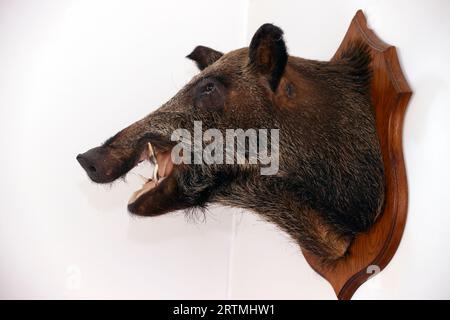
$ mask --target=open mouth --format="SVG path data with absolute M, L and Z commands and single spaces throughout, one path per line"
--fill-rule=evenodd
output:
M 150 177 L 148 178 L 142 175 L 139 175 L 144 179 L 144 183 L 141 189 L 138 190 L 133 193 L 128 203 L 129 207 L 133 207 L 135 203 L 146 195 L 157 191 L 157 189 L 162 188 L 165 180 L 171 175 L 174 170 L 174 165 L 171 158 L 171 150 L 163 151 L 159 151 L 148 141 L 147 146 L 140 156 L 138 163 L 145 161 L 149 161 L 153 166 L 153 171 Z
M 132 169 L 138 167 L 136 172 L 131 172 L 139 176 L 145 181 L 141 188 L 133 193 L 128 203 L 128 211 L 134 215 L 145 216 L 155 216 L 190 207 L 192 201 L 185 195 L 183 187 L 178 184 L 183 178 L 185 167 L 183 164 L 174 164 L 172 160 L 172 152 L 173 146 L 169 143 L 155 139 L 154 143 L 147 143 L 141 147 L 142 149 L 141 153 L 136 157 L 132 148 L 117 151 L 117 147 L 101 146 L 91 149 L 84 153 L 77 156 L 77 160 L 86 172 L 91 180 L 97 183 L 109 183 L 125 175 Z M 141 162 L 145 162 L 140 166 Z

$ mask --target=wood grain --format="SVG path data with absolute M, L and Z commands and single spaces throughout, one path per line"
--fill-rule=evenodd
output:
M 329 281 L 339 299 L 350 299 L 358 288 L 362 284 L 373 274 L 385 268 L 395 254 L 401 239 L 406 221 L 408 197 L 406 173 L 402 149 L 402 135 L 404 114 L 412 92 L 401 70 L 395 47 L 387 44 L 380 40 L 372 30 L 368 28 L 365 16 L 360 9 L 354 17 L 346 34 L 335 55 L 348 46 L 349 42 L 360 39 L 367 43 L 371 49 L 373 76 L 371 86 L 372 103 L 375 109 L 377 130 L 379 137 L 382 151 L 385 170 L 386 192 L 385 204 L 383 212 L 369 232 L 359 235 L 351 244 L 349 255 L 330 266 L 322 266 L 316 257 L 305 251 L 304 252 L 306 259 L 313 269 Z

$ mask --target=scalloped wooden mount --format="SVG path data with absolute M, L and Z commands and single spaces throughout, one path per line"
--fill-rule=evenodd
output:
M 373 105 L 375 109 L 377 130 L 380 141 L 385 171 L 386 192 L 384 209 L 382 214 L 374 225 L 367 233 L 361 234 L 353 241 L 350 247 L 348 256 L 339 260 L 332 265 L 325 266 L 321 264 L 319 259 L 308 252 L 304 251 L 305 258 L 314 270 L 326 279 L 332 286 L 339 300 L 349 300 L 359 287 L 372 276 L 385 268 L 395 254 L 401 239 L 406 221 L 408 197 L 406 175 L 402 149 L 402 133 L 404 114 L 412 92 L 402 72 L 395 47 L 387 44 L 378 38 L 374 32 L 368 28 L 366 18 L 360 9 L 354 17 L 342 42 L 336 53 L 335 57 L 354 40 L 362 40 L 369 45 L 372 57 L 372 64 L 373 74 L 371 86 L 371 93 Z

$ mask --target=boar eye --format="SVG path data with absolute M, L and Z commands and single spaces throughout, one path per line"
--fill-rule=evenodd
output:
M 194 106 L 200 109 L 211 111 L 217 111 L 222 110 L 224 105 L 226 96 L 225 93 L 225 87 L 221 82 L 214 79 L 205 79 L 199 84 L 194 93 Z
M 214 83 L 210 82 L 205 85 L 203 89 L 202 94 L 208 94 L 214 91 L 215 87 Z

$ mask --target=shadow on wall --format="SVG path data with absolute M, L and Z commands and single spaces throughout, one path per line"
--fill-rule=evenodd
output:
M 439 94 L 445 92 L 446 88 L 445 83 L 445 79 L 436 79 L 436 77 L 431 74 L 430 75 L 424 76 L 419 79 L 415 79 L 413 89 L 416 87 L 420 89 L 415 92 L 411 99 L 410 104 L 406 113 L 405 130 L 412 141 L 416 143 L 425 139 L 432 130 L 430 120 L 432 118 L 431 114 L 436 111 L 431 108 L 437 105 L 434 101 L 439 98 Z M 407 130 L 410 128 L 415 128 L 412 130 Z M 406 152 L 408 152 L 408 148 L 405 148 Z
M 172 241 L 176 239 L 183 238 L 189 241 L 186 237 L 205 237 L 212 232 L 229 236 L 231 225 L 231 220 L 225 220 L 220 218 L 221 215 L 230 215 L 229 209 L 220 207 L 213 206 L 204 212 L 200 211 L 189 212 L 179 211 L 170 214 L 154 217 L 142 217 L 130 215 L 127 210 L 126 205 L 127 201 L 125 198 L 130 193 L 128 184 L 126 185 L 121 181 L 110 184 L 100 185 L 87 181 L 83 181 L 78 184 L 79 190 L 88 203 L 88 205 L 101 214 L 111 214 L 114 212 L 129 216 L 128 225 L 127 238 L 134 242 L 158 244 Z M 222 223 L 225 221 L 230 221 L 230 223 Z
M 157 217 L 140 217 L 130 216 L 128 227 L 128 232 L 127 237 L 134 242 L 145 243 L 159 244 L 173 241 L 177 239 L 183 239 L 189 244 L 189 238 L 203 238 L 207 240 L 210 234 L 222 235 L 229 238 L 231 227 L 231 219 L 225 219 L 218 217 L 224 215 L 231 215 L 224 208 L 214 207 L 204 213 L 200 212 L 186 214 L 182 211 L 177 211 L 174 213 Z
M 112 184 L 98 185 L 86 179 L 78 183 L 78 187 L 80 192 L 87 201 L 90 207 L 93 207 L 96 211 L 107 212 L 121 208 L 124 208 L 124 211 L 126 211 L 126 207 L 123 200 L 124 196 L 123 187 L 121 189 L 119 186 L 120 182 L 110 183 Z

